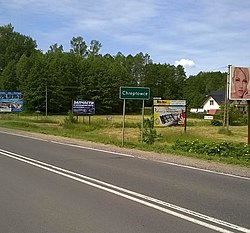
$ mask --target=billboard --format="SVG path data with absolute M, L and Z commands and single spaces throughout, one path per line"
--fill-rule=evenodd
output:
M 186 101 L 184 100 L 154 100 L 154 107 L 153 105 L 154 113 L 154 126 L 157 127 L 172 126 L 176 126 L 180 125 L 185 126 L 186 118 Z
M 91 115 L 95 114 L 95 102 L 91 100 L 73 100 L 72 103 L 72 110 L 73 114 L 80 115 Z
M 0 112 L 22 112 L 23 110 L 23 96 L 22 92 L 6 91 L 0 91 Z
M 250 67 L 240 67 L 230 66 L 230 69 L 229 74 L 230 72 L 229 79 L 229 99 L 232 100 L 250 100 L 250 83 L 249 81 Z

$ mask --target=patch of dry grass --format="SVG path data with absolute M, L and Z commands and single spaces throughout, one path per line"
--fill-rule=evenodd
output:
M 208 141 L 213 142 L 223 141 L 239 143 L 248 143 L 248 131 L 247 126 L 230 126 L 229 129 L 232 134 L 230 135 L 218 133 L 221 127 L 216 126 L 212 126 L 209 121 L 201 119 L 188 119 L 188 123 L 190 123 L 190 127 L 188 124 L 186 132 L 184 132 L 184 127 L 172 127 L 156 128 L 157 133 L 161 134 L 162 138 L 156 143 L 165 144 L 170 144 L 179 139 L 199 139 Z M 110 116 L 106 115 L 95 115 L 90 117 L 90 124 L 96 123 L 106 125 L 101 129 L 99 129 L 98 133 L 106 137 L 110 138 L 114 138 L 118 140 L 122 139 L 122 128 L 112 127 L 113 124 L 118 124 L 122 125 L 123 119 L 123 115 L 114 115 Z M 64 115 L 43 116 L 39 115 L 25 116 L 21 115 L 14 115 L 12 116 L 8 115 L 8 117 L 26 121 L 36 121 L 36 124 L 46 127 L 56 127 L 57 123 L 59 127 L 63 123 L 66 116 Z M 142 120 L 142 115 L 125 115 L 125 123 L 134 123 L 133 127 L 125 127 L 124 135 L 125 141 L 132 142 L 139 142 L 140 138 L 140 129 L 135 127 L 136 123 L 140 124 Z M 79 123 L 89 123 L 89 116 L 79 116 L 78 119 Z M 143 118 L 150 118 L 150 116 L 146 116 Z M 48 123 L 43 121 L 47 119 Z

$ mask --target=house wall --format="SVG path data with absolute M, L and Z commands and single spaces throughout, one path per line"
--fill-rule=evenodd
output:
M 203 109 L 207 111 L 213 109 L 217 110 L 221 108 L 220 107 L 216 101 L 211 97 L 209 98 L 205 101 L 205 102 L 203 106 Z M 211 101 L 213 101 L 213 105 L 211 105 Z

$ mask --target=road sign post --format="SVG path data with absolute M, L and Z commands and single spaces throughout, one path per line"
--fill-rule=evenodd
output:
M 150 97 L 150 88 L 144 87 L 120 87 L 119 98 L 122 99 L 123 99 L 123 119 L 122 138 L 122 147 L 124 144 L 124 139 L 125 121 L 125 101 L 126 99 L 135 100 L 141 100 L 143 101 L 142 108 L 142 114 L 141 133 L 141 143 L 143 140 L 143 130 L 144 112 L 144 101 L 149 99 Z

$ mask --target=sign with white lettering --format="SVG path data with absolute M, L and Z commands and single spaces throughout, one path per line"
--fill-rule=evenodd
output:
M 0 112 L 22 112 L 23 110 L 23 93 L 18 91 L 0 91 Z
M 91 100 L 73 100 L 72 103 L 72 110 L 73 114 L 82 115 L 91 115 L 95 114 L 95 102 Z
M 120 91 L 119 96 L 120 99 L 125 99 L 142 100 L 148 100 L 150 97 L 150 88 L 144 87 L 120 87 Z

